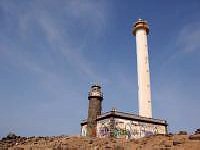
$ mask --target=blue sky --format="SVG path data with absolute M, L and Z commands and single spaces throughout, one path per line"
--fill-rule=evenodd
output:
M 78 135 L 80 132 L 80 121 L 87 117 L 88 102 L 87 95 L 91 83 L 101 83 L 104 92 L 103 111 L 108 111 L 115 107 L 120 111 L 138 113 L 137 91 L 136 52 L 135 38 L 131 34 L 131 28 L 133 23 L 139 18 L 145 19 L 149 22 L 150 30 L 150 34 L 148 39 L 149 49 L 152 95 L 153 111 L 153 116 L 156 118 L 166 119 L 169 124 L 169 130 L 173 132 L 180 130 L 187 130 L 191 132 L 200 126 L 199 114 L 200 98 L 199 94 L 200 88 L 200 39 L 200 0 L 175 0 L 161 1 L 155 0 L 149 1 L 139 0 L 141 1 L 129 0 L 124 1 L 118 0 L 45 0 L 22 0 L 18 1 L 12 0 L 0 0 L 0 137 L 7 135 L 8 131 L 13 131 L 22 136 L 43 135 L 59 135 L 63 134 L 72 135 Z

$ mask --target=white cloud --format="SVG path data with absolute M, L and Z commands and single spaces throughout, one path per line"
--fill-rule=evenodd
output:
M 61 22 L 59 16 L 52 16 L 52 13 L 47 9 L 41 9 L 42 5 L 37 9 L 38 4 L 32 3 L 23 12 L 19 11 L 20 8 L 13 3 L 1 5 L 7 13 L 11 21 L 16 20 L 15 24 L 18 24 L 14 30 L 9 26 L 9 34 L 13 30 L 17 31 L 13 33 L 14 39 L 3 35 L 4 40 L 0 42 L 0 49 L 2 61 L 4 61 L 8 69 L 26 72 L 30 75 L 36 86 L 41 88 L 44 93 L 50 93 L 52 99 L 62 101 L 63 99 L 67 99 L 73 95 L 76 95 L 77 99 L 83 96 L 76 92 L 77 87 L 75 80 L 84 81 L 88 80 L 93 81 L 102 81 L 103 83 L 107 82 L 107 78 L 99 74 L 100 71 L 96 68 L 94 62 L 92 62 L 85 56 L 84 52 L 87 47 L 87 31 L 84 31 L 82 36 L 71 33 L 71 24 L 79 22 L 81 27 L 86 25 L 91 31 L 94 31 L 92 36 L 97 39 L 103 32 L 103 26 L 106 16 L 106 11 L 102 12 L 101 13 L 96 3 L 88 2 L 85 3 L 80 1 L 75 2 L 71 1 L 67 2 L 68 4 L 62 7 L 63 14 L 62 19 L 71 16 L 73 20 Z M 41 46 L 41 54 L 34 55 L 40 50 L 34 49 Z M 35 37 L 39 39 L 39 44 L 35 38 Z M 15 40 L 15 36 L 19 38 Z M 40 105 L 43 105 L 42 101 Z M 52 68 L 52 66 L 57 68 Z M 72 72 L 74 73 L 67 73 Z
M 168 56 L 167 55 L 165 61 L 163 61 L 162 66 L 162 68 L 165 68 L 169 64 L 177 62 L 177 59 L 181 60 L 180 59 L 188 55 L 189 53 L 193 55 L 194 54 L 198 54 L 200 51 L 200 41 L 199 43 L 200 35 L 200 22 L 193 22 L 191 21 L 190 23 L 183 26 L 177 34 L 175 34 L 175 40 L 169 42 L 169 45 L 166 46 L 166 50 L 172 53 Z
M 179 49 L 185 52 L 193 52 L 200 51 L 200 41 L 199 43 L 200 35 L 200 22 L 190 22 L 192 23 L 188 24 L 182 28 L 179 34 L 177 41 L 177 45 Z
M 29 38 L 31 42 L 30 31 L 32 30 L 34 31 L 36 27 L 41 29 L 39 30 L 44 37 L 37 37 L 44 41 L 45 39 L 48 43 L 50 48 L 49 51 L 53 51 L 60 55 L 64 56 L 66 61 L 70 64 L 79 72 L 87 76 L 93 80 L 101 78 L 96 73 L 97 70 L 91 66 L 91 62 L 84 56 L 84 50 L 88 46 L 86 45 L 87 39 L 87 31 L 84 31 L 86 28 L 83 29 L 82 35 L 77 35 L 78 31 L 75 34 L 71 33 L 73 27 L 72 25 L 76 26 L 78 22 L 82 28 L 82 26 L 87 27 L 87 30 L 90 30 L 94 38 L 98 38 L 103 32 L 103 28 L 105 24 L 107 13 L 105 9 L 101 12 L 101 7 L 104 7 L 104 3 L 88 1 L 83 1 L 85 2 L 79 0 L 75 1 L 71 0 L 72 1 L 65 1 L 65 5 L 59 6 L 61 8 L 58 10 L 54 10 L 55 12 L 51 12 L 51 6 L 54 6 L 55 2 L 53 1 L 48 1 L 48 5 L 44 1 L 43 5 L 39 5 L 40 1 L 37 1 L 26 4 L 27 8 L 20 12 L 20 6 L 10 2 L 8 6 L 7 3 L 1 3 L 2 8 L 9 14 L 13 14 L 12 15 L 18 22 L 19 28 L 16 28 L 16 30 L 24 42 Z M 25 57 L 22 51 L 14 49 L 18 53 L 22 53 L 20 57 Z M 58 15 L 63 14 L 63 23 L 60 19 Z M 29 61 L 29 59 L 24 58 L 25 61 Z M 7 50 L 9 51 L 9 46 L 7 46 Z M 65 22 L 66 17 L 68 19 Z M 15 57 L 11 58 L 15 60 Z M 25 63 L 29 65 L 29 62 Z M 32 44 L 37 44 L 36 42 Z M 32 61 L 37 61 L 36 59 Z

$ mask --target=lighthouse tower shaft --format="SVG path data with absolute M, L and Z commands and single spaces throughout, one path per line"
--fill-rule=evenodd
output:
M 152 118 L 152 114 L 151 97 L 150 77 L 149 64 L 148 53 L 147 36 L 149 32 L 149 28 L 147 22 L 140 19 L 135 23 L 135 24 L 133 28 L 133 35 L 137 36 L 136 37 L 136 46 L 137 60 L 137 64 L 138 82 L 138 91 L 139 115 L 143 117 L 145 117 Z
M 101 87 L 98 85 L 93 85 L 93 87 L 92 85 L 88 94 L 89 106 L 88 110 L 87 127 L 87 136 L 92 137 L 96 137 L 96 132 L 97 122 L 96 120 L 98 115 L 101 115 L 102 107 L 103 94 L 101 90 Z

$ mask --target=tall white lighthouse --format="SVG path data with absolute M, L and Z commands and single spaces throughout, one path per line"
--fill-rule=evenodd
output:
M 152 114 L 151 97 L 150 77 L 149 65 L 148 54 L 147 36 L 149 32 L 149 27 L 147 21 L 145 21 L 141 19 L 140 19 L 134 24 L 132 33 L 136 36 L 136 46 L 137 60 L 137 64 L 138 82 L 138 92 L 139 110 L 139 115 L 142 117 L 152 118 Z

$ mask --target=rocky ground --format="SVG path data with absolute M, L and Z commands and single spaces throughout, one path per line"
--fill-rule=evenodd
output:
M 21 137 L 7 138 L 3 138 L 0 142 L 0 150 L 200 150 L 200 134 L 190 135 L 182 135 L 178 134 L 180 135 L 157 135 L 146 137 L 139 139 L 132 139 L 128 140 L 124 139 L 108 138 L 102 138 L 76 137 L 63 136 L 49 137 Z

